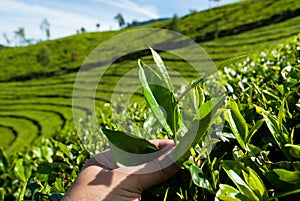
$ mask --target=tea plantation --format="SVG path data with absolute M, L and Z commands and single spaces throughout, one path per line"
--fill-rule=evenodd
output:
M 213 152 L 200 152 L 205 139 L 199 140 L 199 146 L 195 147 L 196 159 L 203 157 L 200 168 L 193 163 L 186 166 L 176 176 L 166 183 L 148 190 L 143 196 L 157 200 L 229 200 L 300 200 L 300 141 L 299 137 L 300 125 L 300 2 L 296 0 L 260 1 L 244 1 L 201 12 L 192 13 L 180 19 L 180 31 L 200 44 L 217 64 L 227 59 L 247 54 L 243 59 L 221 67 L 224 88 L 227 92 L 223 110 L 225 120 L 225 125 Z M 130 30 L 150 27 L 167 28 L 170 21 L 163 21 L 140 27 L 108 32 L 86 33 L 50 41 L 46 41 L 28 47 L 0 48 L 0 159 L 0 200 L 59 200 L 74 180 L 83 164 L 90 154 L 80 142 L 78 134 L 94 130 L 90 125 L 83 125 L 82 130 L 75 131 L 72 112 L 72 100 L 74 82 L 78 71 L 84 60 L 98 44 L 116 35 Z M 109 113 L 110 96 L 119 80 L 126 72 L 137 67 L 137 59 L 142 58 L 146 63 L 152 61 L 151 55 L 137 54 L 115 62 L 108 70 L 97 88 L 95 102 L 100 123 L 115 127 Z M 184 60 L 162 51 L 160 55 L 167 66 L 171 66 L 190 81 L 198 79 Z M 132 100 L 140 103 L 131 105 L 131 114 L 139 124 L 145 122 L 144 115 L 150 113 L 143 101 L 142 91 L 137 91 Z M 99 80 L 92 68 L 85 73 L 81 82 L 86 86 L 91 86 Z M 85 118 L 88 106 L 83 97 L 82 104 L 73 108 Z M 129 90 L 140 82 L 137 76 L 129 83 L 124 83 L 121 91 Z M 99 145 L 89 144 L 101 150 L 107 139 L 102 139 Z M 83 94 L 92 88 L 81 88 Z M 163 38 L 157 41 L 158 46 L 163 42 Z

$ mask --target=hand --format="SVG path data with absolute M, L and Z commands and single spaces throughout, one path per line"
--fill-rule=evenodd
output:
M 140 200 L 141 195 L 144 190 L 152 186 L 162 183 L 174 175 L 179 169 L 176 165 L 170 163 L 170 157 L 166 157 L 154 160 L 140 166 L 126 167 L 118 167 L 111 154 L 110 150 L 105 151 L 97 154 L 87 161 L 83 169 L 76 180 L 66 194 L 63 200 L 86 200 L 90 201 L 94 200 L 103 201 L 125 201 Z M 151 142 L 159 148 L 162 149 L 170 149 L 174 148 L 174 143 L 170 140 L 152 140 Z M 172 164 L 162 169 L 159 167 L 164 167 L 163 164 Z

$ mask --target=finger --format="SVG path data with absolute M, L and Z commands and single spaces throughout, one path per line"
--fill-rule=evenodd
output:
M 143 190 L 147 189 L 153 186 L 160 184 L 164 182 L 173 176 L 179 171 L 179 166 L 178 168 L 175 164 L 171 164 L 171 165 L 162 169 L 158 170 L 154 172 L 150 172 L 146 174 L 138 174 L 134 175 L 136 176 L 137 183 L 140 187 Z
M 171 145 L 172 147 L 157 158 L 153 160 L 148 163 L 141 165 L 138 166 L 122 167 L 115 170 L 113 171 L 119 171 L 127 174 L 132 176 L 136 182 L 137 188 L 135 189 L 146 189 L 152 186 L 156 185 L 165 181 L 174 175 L 180 168 L 178 167 L 174 164 L 173 153 L 174 149 L 174 145 Z M 166 142 L 168 143 L 162 145 L 170 145 L 169 142 Z
M 170 140 L 166 139 L 164 140 L 149 140 L 150 142 L 160 149 L 167 147 L 174 147 L 175 145 L 173 140 Z

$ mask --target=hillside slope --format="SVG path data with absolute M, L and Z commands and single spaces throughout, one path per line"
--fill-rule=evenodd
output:
M 0 139 L 1 137 L 0 148 L 4 148 L 8 152 L 12 152 L 37 141 L 43 137 L 49 137 L 69 126 L 72 127 L 72 95 L 74 82 L 77 72 L 83 61 L 93 49 L 103 41 L 127 30 L 106 32 L 81 34 L 51 41 L 47 41 L 27 47 L 0 49 Z M 262 50 L 267 47 L 273 46 L 298 33 L 300 29 L 300 16 L 299 12 L 300 2 L 296 0 L 282 0 L 276 1 L 270 0 L 258 1 L 254 4 L 248 1 L 228 5 L 202 12 L 189 15 L 180 20 L 180 29 L 182 33 L 196 40 L 208 53 L 214 61 L 220 61 L 235 56 Z M 111 93 L 119 79 L 124 73 L 135 67 L 137 58 L 144 54 L 137 54 L 133 57 L 114 64 L 97 90 L 96 99 L 96 105 L 100 107 L 104 102 L 109 102 Z M 167 65 L 172 67 L 190 80 L 195 79 L 193 72 L 187 67 L 185 62 L 167 53 L 161 53 L 162 57 L 167 61 Z M 84 82 L 93 84 L 98 78 L 92 68 L 86 75 Z M 145 26 L 143 27 L 153 27 L 166 28 L 170 22 L 166 21 Z M 123 84 L 124 89 L 128 90 L 138 83 L 138 78 L 134 83 Z M 74 108 L 84 116 L 86 110 L 86 105 Z M 216 22 L 218 26 L 218 33 L 215 32 Z M 162 42 L 158 40 L 157 45 Z M 145 60 L 151 58 L 146 56 Z

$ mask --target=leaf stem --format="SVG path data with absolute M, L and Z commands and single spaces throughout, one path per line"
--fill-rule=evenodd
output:
M 201 76 L 198 80 L 195 81 L 185 89 L 185 90 L 180 96 L 176 102 L 175 106 L 178 105 L 178 104 L 186 94 L 190 92 L 193 88 L 204 81 L 206 76 L 206 72 L 205 74 Z

